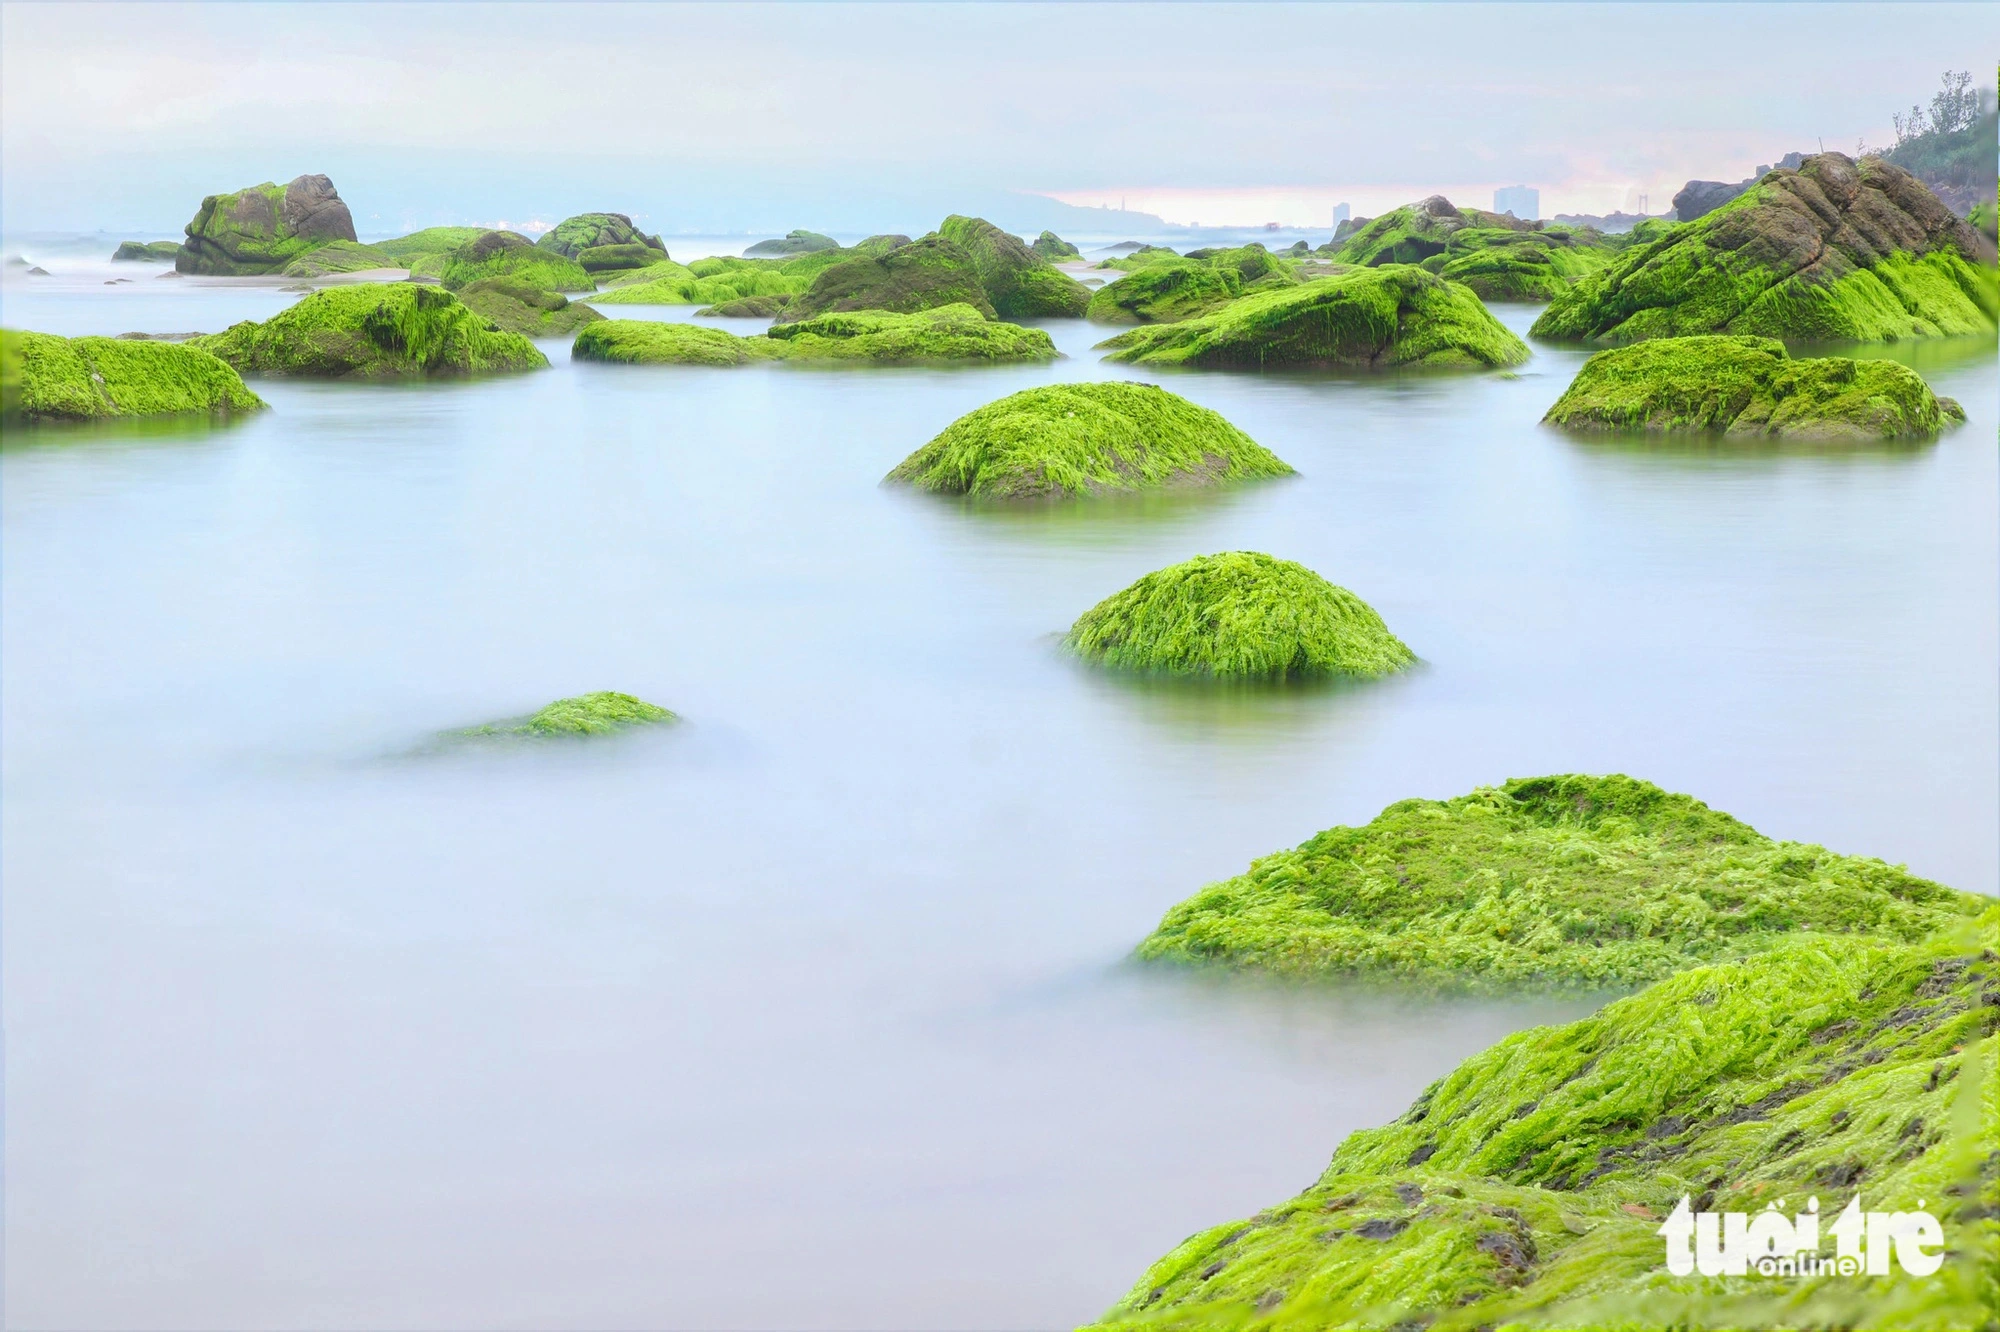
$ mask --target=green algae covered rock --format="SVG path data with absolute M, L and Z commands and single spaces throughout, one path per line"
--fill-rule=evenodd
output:
M 942 236 L 934 235 L 873 255 L 859 255 L 825 268 L 797 295 L 786 312 L 786 319 L 806 319 L 822 314 L 865 310 L 908 313 L 950 305 L 970 305 L 988 317 L 998 317 L 973 261 L 961 247 Z
M 670 256 L 659 237 L 646 235 L 638 230 L 627 215 L 611 213 L 585 213 L 568 218 L 540 237 L 535 244 L 541 249 L 576 261 L 585 268 L 611 269 L 640 267 L 647 263 L 667 260 Z
M 613 364 L 731 366 L 781 359 L 788 350 L 785 344 L 763 337 L 741 337 L 722 330 L 693 324 L 616 319 L 589 325 L 580 331 L 571 348 L 572 359 Z
M 1050 360 L 1059 354 L 1045 332 L 987 319 L 970 306 L 958 305 L 903 315 L 863 311 L 819 316 L 801 322 L 775 325 L 765 334 L 743 338 L 718 329 L 679 323 L 615 320 L 589 326 L 579 334 L 571 354 L 580 359 L 630 364 L 687 364 L 723 366 L 774 360 L 806 362 L 868 362 L 882 364 L 942 364 Z
M 347 241 L 333 241 L 309 251 L 288 263 L 280 272 L 285 277 L 312 279 L 344 274 L 404 267 L 394 257 L 379 249 Z
M 470 309 L 501 331 L 533 337 L 569 336 L 584 325 L 606 318 L 588 305 L 573 303 L 560 293 L 541 289 L 512 276 L 482 279 L 458 291 L 458 298 Z
M 1218 269 L 1205 263 L 1177 258 L 1171 261 L 1144 265 L 1095 292 L 1086 307 L 1086 317 L 1095 322 L 1118 323 L 1170 323 L 1209 313 L 1229 303 L 1241 294 L 1241 282 L 1232 270 Z
M 440 226 L 425 229 L 400 237 L 371 243 L 371 248 L 378 250 L 405 266 L 423 255 L 447 254 L 485 234 L 490 229 L 476 226 Z
M 795 229 L 782 238 L 764 240 L 747 247 L 744 252 L 745 257 L 778 257 L 839 248 L 839 243 L 831 237 L 801 229 Z
M 1453 281 L 1461 282 L 1487 301 L 1537 302 L 1555 299 L 1577 281 L 1609 264 L 1616 253 L 1595 234 L 1550 226 L 1534 233 L 1508 229 L 1468 228 L 1450 236 L 1443 256 L 1425 262 L 1424 266 Z
M 180 242 L 172 241 L 126 241 L 121 242 L 111 257 L 113 261 L 126 262 L 170 262 L 176 259 L 182 247 Z
M 1993 332 L 2000 317 L 2000 283 L 1991 242 L 1958 218 L 1908 172 L 1872 156 L 1858 162 L 1831 151 L 1807 158 L 1798 169 L 1774 169 L 1741 196 L 1699 219 L 1663 230 L 1655 241 L 1633 245 L 1608 266 L 1558 296 L 1530 330 L 1535 337 L 1620 343 L 1658 337 L 1734 333 L 1804 340 L 1880 341 Z
M 1426 1327 L 1435 1332 L 1541 1325 L 1599 1329 L 1840 1327 L 1989 1328 L 2000 1187 L 1989 1152 L 2000 1131 L 1994 1088 L 1997 907 L 1972 922 L 1908 944 L 1855 935 L 1779 936 L 1747 959 L 1680 972 L 1577 1022 L 1523 1031 L 1470 1058 L 1428 1088 L 1394 1123 L 1349 1135 L 1313 1186 L 1254 1217 L 1194 1234 L 1153 1265 L 1094 1328 L 1232 1328 L 1316 1332 L 1335 1327 Z M 1849 1275 L 1676 1277 L 1667 1272 L 1661 1226 L 1687 1200 L 1690 1212 L 1809 1214 L 1817 1204 L 1819 1257 L 1834 1258 L 1834 1219 L 1857 1197 L 1866 1211 L 1928 1210 L 1944 1228 L 1945 1264 L 1931 1277 Z
M 788 293 L 738 297 L 696 310 L 698 316 L 734 318 L 776 318 L 787 308 L 793 297 Z
M 207 196 L 186 229 L 187 238 L 175 259 L 176 271 L 192 274 L 237 276 L 274 274 L 306 252 L 333 241 L 353 242 L 357 239 L 350 212 L 326 175 L 301 175 L 282 187 L 270 182 L 228 194 Z
M 1219 271 L 1233 275 L 1245 290 L 1260 289 L 1260 285 L 1292 286 L 1297 280 L 1284 262 L 1259 243 L 1230 248 L 1202 248 L 1188 251 L 1185 260 L 1203 263 Z
M 1082 257 L 1079 249 L 1073 244 L 1064 240 L 1051 231 L 1045 229 L 1030 246 L 1033 251 L 1053 263 L 1069 260 L 1076 260 Z
M 686 266 L 659 262 L 635 273 L 633 280 L 619 282 L 593 300 L 614 304 L 685 304 L 710 305 L 757 297 L 792 297 L 806 288 L 819 268 L 820 252 L 812 252 L 784 261 L 760 261 L 729 258 L 705 258 Z
M 528 716 L 446 733 L 447 739 L 511 738 L 544 739 L 609 735 L 641 727 L 678 722 L 677 714 L 628 694 L 605 691 L 559 700 Z
M 1364 601 L 1301 565 L 1252 551 L 1202 556 L 1149 574 L 1078 617 L 1064 643 L 1088 661 L 1123 670 L 1224 679 L 1303 679 L 1345 676 L 1367 678 L 1388 675 L 1414 664 L 1416 658 Z
M 1448 801 L 1406 800 L 1392 805 L 1366 826 L 1330 828 L 1295 849 L 1261 858 L 1243 875 L 1209 887 L 1172 909 L 1137 952 L 1159 961 L 1206 962 L 1300 976 L 1364 976 L 1470 989 L 1516 986 L 1603 988 L 1644 983 L 1690 966 L 1748 955 L 1799 932 L 1913 942 L 1979 909 L 1981 901 L 1873 860 L 1771 839 L 1694 799 L 1625 777 L 1560 776 L 1512 781 Z
M 447 290 L 408 282 L 351 284 L 317 291 L 265 322 L 242 322 L 220 333 L 197 338 L 192 342 L 243 372 L 334 378 L 431 377 L 547 368 L 548 361 L 525 336 L 496 329 Z
M 530 242 L 526 237 L 507 231 L 486 231 L 445 255 L 434 257 L 433 263 L 413 265 L 411 274 L 435 276 L 448 288 L 456 290 L 485 279 L 509 277 L 540 289 L 565 292 L 590 292 L 596 284 L 591 275 L 573 259 Z
M 1245 295 L 1213 312 L 1176 323 L 1137 328 L 1098 345 L 1113 349 L 1110 360 L 1148 364 L 1250 369 L 1298 367 L 1387 367 L 1405 365 L 1478 368 L 1514 366 L 1528 359 L 1527 345 L 1500 324 L 1469 289 L 1406 264 L 1356 269 L 1292 286 Z
M 1091 296 L 1088 289 L 1015 237 L 983 219 L 952 214 L 941 223 L 937 233 L 960 248 L 968 256 L 998 318 L 1081 317 Z
M 1422 201 L 1396 208 L 1373 219 L 1358 219 L 1356 227 L 1341 238 L 1330 256 L 1334 262 L 1356 265 L 1417 264 L 1446 253 L 1451 236 L 1465 229 L 1501 229 L 1528 233 L 1536 230 L 1537 224 L 1474 209 L 1461 210 L 1442 196 L 1430 196 Z
M 1781 341 L 1767 338 L 1717 335 L 1657 339 L 1593 354 L 1543 421 L 1570 429 L 1669 432 L 1719 432 L 1732 436 L 1861 441 L 1929 437 L 1965 414 L 1955 401 L 1937 398 L 1918 373 L 1893 361 L 1790 357 Z
M 1209 485 L 1253 477 L 1288 475 L 1294 470 L 1217 414 L 1155 386 L 1114 381 L 1046 386 L 1024 390 L 965 414 L 892 471 L 886 479 L 934 492 L 1005 498 L 1081 495 L 1172 485 Z
M 191 346 L 166 342 L 92 337 L 67 338 L 43 333 L 0 330 L 0 416 L 9 421 L 88 421 L 187 414 L 227 416 L 263 409 L 265 403 L 245 386 L 237 371 L 210 353 Z

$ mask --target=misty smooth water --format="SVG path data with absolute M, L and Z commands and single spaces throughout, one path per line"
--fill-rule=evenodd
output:
M 1152 375 L 1100 362 L 1093 326 L 1058 322 L 1055 365 L 963 370 L 606 367 L 555 362 L 538 375 L 422 386 L 257 382 L 273 410 L 234 426 L 13 432 L 0 462 L 0 780 L 3 790 L 7 1322 L 21 1327 L 1029 1328 L 1088 1320 L 1186 1234 L 1283 1199 L 1312 1180 L 1345 1132 L 1394 1118 L 1426 1082 L 1512 1029 L 1582 1014 L 1594 1001 L 1426 1002 L 1136 969 L 1123 959 L 1169 905 L 1260 855 L 1408 796 L 1448 797 L 1513 775 L 1622 770 L 1697 795 L 1772 834 L 1886 858 L 1963 888 L 1995 892 L 2000 598 L 1993 344 L 1906 350 L 1971 423 L 1923 447 L 1811 449 L 1575 440 L 1536 424 L 1583 358 L 1544 346 L 1518 375 Z M 1121 681 L 1067 661 L 1056 638 L 1078 613 L 1143 572 L 1194 554 L 1246 547 L 1297 559 L 1366 597 L 1425 661 L 1406 678 L 1346 689 L 1200 689 Z M 1298 478 L 1215 493 L 996 509 L 884 489 L 881 475 L 960 413 L 1025 385 L 1113 376 L 1150 379 L 1218 410 L 1299 469 Z M 267 286 L 151 280 L 9 282 L 5 323 L 70 334 L 213 329 L 296 299 Z M 593 689 L 623 689 L 682 712 L 684 727 L 605 743 L 434 753 L 431 735 Z

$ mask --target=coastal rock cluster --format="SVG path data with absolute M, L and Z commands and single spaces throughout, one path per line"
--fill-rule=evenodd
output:
M 282 187 L 270 182 L 224 195 L 208 195 L 186 229 L 186 239 L 175 259 L 176 271 L 191 274 L 237 276 L 275 273 L 304 252 L 333 241 L 357 241 L 350 210 L 326 175 L 301 175 Z

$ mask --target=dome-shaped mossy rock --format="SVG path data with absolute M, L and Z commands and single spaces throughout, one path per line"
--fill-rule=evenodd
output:
M 306 252 L 285 265 L 279 275 L 290 278 L 315 279 L 344 274 L 399 269 L 405 267 L 385 251 L 355 242 L 333 241 Z
M 333 241 L 357 241 L 350 211 L 325 175 L 301 175 L 283 187 L 269 182 L 227 194 L 207 196 L 185 230 L 187 238 L 175 258 L 176 270 L 187 274 L 239 276 L 273 274 L 309 250 Z
M 1045 229 L 1029 247 L 1048 261 L 1055 263 L 1081 259 L 1081 253 L 1077 246 L 1063 239 L 1051 231 Z
M 643 727 L 674 723 L 680 719 L 674 712 L 624 693 L 604 691 L 558 700 L 533 714 L 446 733 L 448 739 L 506 738 L 544 739 L 608 735 Z
M 476 226 L 440 226 L 424 229 L 396 238 L 371 243 L 371 247 L 386 254 L 399 263 L 407 266 L 423 256 L 447 254 L 485 234 L 490 229 Z
M 996 314 L 970 256 L 956 244 L 940 236 L 934 235 L 872 255 L 862 254 L 824 268 L 792 302 L 783 318 L 804 320 L 821 314 L 865 310 L 906 313 L 956 304 L 970 305 L 989 318 Z
M 1090 299 L 1090 291 L 1017 238 L 981 218 L 952 215 L 941 222 L 938 234 L 958 246 L 969 258 L 998 318 L 1081 317 Z
M 97 337 L 68 338 L 42 333 L 0 330 L 0 417 L 8 421 L 88 421 L 190 414 L 225 417 L 261 410 L 265 403 L 245 386 L 236 370 L 208 352 L 185 344 Z
M 574 358 L 624 364 L 680 364 L 728 366 L 775 360 L 806 363 L 955 364 L 1052 360 L 1059 354 L 1045 331 L 989 320 L 969 306 L 957 305 L 907 314 L 858 312 L 824 315 L 795 324 L 776 324 L 765 334 L 743 338 L 723 330 L 680 323 L 616 319 L 591 325 L 580 332 L 571 351 Z
M 1111 360 L 1144 364 L 1250 369 L 1424 366 L 1466 368 L 1510 367 L 1528 360 L 1529 348 L 1493 316 L 1469 289 L 1410 265 L 1355 269 L 1293 286 L 1246 295 L 1211 313 L 1175 323 L 1137 328 L 1098 345 L 1112 350 Z
M 757 242 L 746 248 L 743 253 L 745 257 L 779 257 L 839 248 L 839 243 L 831 237 L 801 229 L 794 229 L 781 238 L 769 239 Z
M 1086 308 L 1086 318 L 1099 323 L 1172 323 L 1209 313 L 1229 303 L 1241 294 L 1241 283 L 1233 270 L 1218 269 L 1202 262 L 1178 259 L 1138 267 L 1093 294 Z
M 194 339 L 192 345 L 212 353 L 242 372 L 332 378 L 433 377 L 547 368 L 547 358 L 523 335 L 499 331 L 449 292 L 434 286 L 400 282 L 352 284 L 315 292 L 267 321 L 238 323 L 223 332 Z
M 1090 662 L 1121 670 L 1231 680 L 1263 680 L 1385 676 L 1413 665 L 1417 658 L 1364 601 L 1297 563 L 1254 552 L 1231 552 L 1195 558 L 1151 573 L 1079 616 L 1064 641 L 1068 648 Z
M 1299 976 L 1381 978 L 1451 989 L 1616 987 L 1646 983 L 1685 968 L 1751 954 L 1803 932 L 1895 942 L 1917 941 L 1983 909 L 1986 900 L 1921 879 L 1894 865 L 1770 838 L 1695 799 L 1629 777 L 1563 775 L 1517 780 L 1446 801 L 1411 799 L 1392 804 L 1366 826 L 1329 828 L 1295 849 L 1259 858 L 1243 875 L 1208 887 L 1174 908 L 1137 950 L 1143 959 L 1212 963 Z
M 1120 382 L 1051 385 L 1023 390 L 962 416 L 888 474 L 888 480 L 935 492 L 1001 498 L 1085 495 L 1154 487 L 1209 485 L 1255 477 L 1289 475 L 1294 470 L 1216 413 L 1155 386 Z
M 585 292 L 593 290 L 596 281 L 580 264 L 559 252 L 540 247 L 523 236 L 508 231 L 487 231 L 444 255 L 429 257 L 411 266 L 412 275 L 436 276 L 448 289 L 457 290 L 486 279 L 508 277 L 546 291 Z
M 1717 432 L 1734 437 L 1863 442 L 1935 436 L 1945 425 L 1965 419 L 1963 410 L 1954 400 L 1937 398 L 1918 373 L 1897 362 L 1840 358 L 1791 358 L 1782 342 L 1770 338 L 1714 335 L 1655 339 L 1593 354 L 1545 417 L 1545 423 L 1573 430 L 1636 430 L 1652 432 Z
M 514 276 L 483 279 L 458 290 L 458 298 L 469 308 L 502 331 L 533 337 L 569 336 L 583 326 L 606 318 L 590 306 L 571 302 L 562 293 L 541 289 Z
M 660 237 L 639 232 L 628 215 L 612 213 L 585 213 L 568 218 L 540 237 L 536 244 L 538 248 L 573 260 L 586 270 L 592 272 L 639 268 L 655 262 L 667 261 L 670 257 Z
M 1994 268 L 1994 244 L 1953 214 L 1913 175 L 1872 155 L 1858 162 L 1833 152 L 1807 157 L 1798 169 L 1775 168 L 1741 196 L 1693 221 L 1666 229 L 1656 240 L 1627 249 L 1609 265 L 1558 296 L 1531 327 L 1533 337 L 1620 343 L 1659 337 L 1735 333 L 1803 340 L 1884 341 L 1936 336 L 1993 333 L 2000 316 L 2000 275 Z
M 794 297 L 791 293 L 738 297 L 696 310 L 698 316 L 726 318 L 752 318 L 773 319 L 782 314 Z
M 126 262 L 170 262 L 176 259 L 182 247 L 179 241 L 126 241 L 120 243 L 111 257 L 113 261 Z

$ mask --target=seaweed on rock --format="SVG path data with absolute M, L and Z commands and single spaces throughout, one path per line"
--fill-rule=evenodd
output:
M 941 223 L 937 233 L 966 253 L 996 315 L 1005 319 L 1082 316 L 1091 296 L 1088 290 L 1022 241 L 981 218 L 951 215 Z
M 179 241 L 125 241 L 120 243 L 111 258 L 119 262 L 170 262 L 176 259 L 182 247 Z
M 68 338 L 44 333 L 0 330 L 0 417 L 10 421 L 87 421 L 186 414 L 228 416 L 262 409 L 266 404 L 245 386 L 237 371 L 210 353 L 191 346 L 159 341 L 88 337 Z
M 1091 295 L 1085 316 L 1095 322 L 1171 323 L 1215 311 L 1242 294 L 1241 283 L 1233 270 L 1218 269 L 1202 262 L 1179 259 L 1140 266 Z
M 956 244 L 938 234 L 873 255 L 859 255 L 825 268 L 797 295 L 786 312 L 786 319 L 807 319 L 821 314 L 866 310 L 907 313 L 950 305 L 968 305 L 993 318 L 996 312 L 971 258 Z
M 603 254 L 601 267 L 637 267 L 649 262 L 663 261 L 671 258 L 658 235 L 646 235 L 637 229 L 628 215 L 594 211 L 569 217 L 541 236 L 536 243 L 538 248 L 577 261 L 587 268 L 592 265 L 583 262 L 585 251 L 621 250 L 627 246 L 639 247 L 645 254 L 618 255 L 635 261 L 628 263 L 610 263 L 611 256 Z
M 759 241 L 746 248 L 744 252 L 745 257 L 778 257 L 839 248 L 839 243 L 831 237 L 801 229 L 794 229 L 781 238 Z
M 440 226 L 425 229 L 399 237 L 371 243 L 371 247 L 382 252 L 405 266 L 424 255 L 445 254 L 477 239 L 490 229 L 476 226 Z
M 174 260 L 177 272 L 208 275 L 259 275 L 276 273 L 304 253 L 333 241 L 357 241 L 350 213 L 325 175 L 300 175 L 284 187 L 268 182 L 229 194 L 207 196 L 186 228 L 186 239 Z
M 459 290 L 458 297 L 467 307 L 501 331 L 533 337 L 567 336 L 587 324 L 605 319 L 604 315 L 587 305 L 571 302 L 561 293 L 543 289 L 510 276 L 482 279 Z
M 1052 263 L 1081 259 L 1081 252 L 1075 245 L 1064 240 L 1051 231 L 1045 229 L 1029 247 Z
M 603 691 L 555 701 L 531 715 L 448 732 L 445 739 L 475 739 L 498 738 L 547 739 L 609 735 L 637 728 L 678 722 L 679 718 L 674 712 L 624 693 Z
M 305 253 L 289 262 L 281 271 L 283 277 L 312 279 L 345 274 L 403 267 L 393 255 L 374 247 L 346 241 L 333 241 Z
M 431 262 L 412 265 L 412 275 L 436 275 L 445 287 L 456 290 L 489 278 L 510 277 L 540 289 L 567 292 L 588 292 L 596 286 L 593 277 L 574 259 L 532 243 L 526 237 L 507 231 L 486 231 L 443 256 L 425 256 Z
M 741 365 L 759 361 L 914 363 L 941 364 L 1049 360 L 1059 355 L 1046 332 L 988 319 L 970 306 L 955 305 L 905 315 L 866 311 L 824 315 L 794 323 L 775 324 L 766 334 L 743 338 L 722 330 L 681 323 L 616 320 L 590 325 L 579 334 L 571 354 L 580 359 L 629 364 Z
M 499 331 L 448 291 L 433 286 L 396 282 L 342 285 L 313 293 L 267 321 L 239 323 L 221 333 L 195 338 L 190 345 L 203 348 L 243 372 L 337 378 L 430 377 L 546 368 L 548 360 L 521 334 Z

